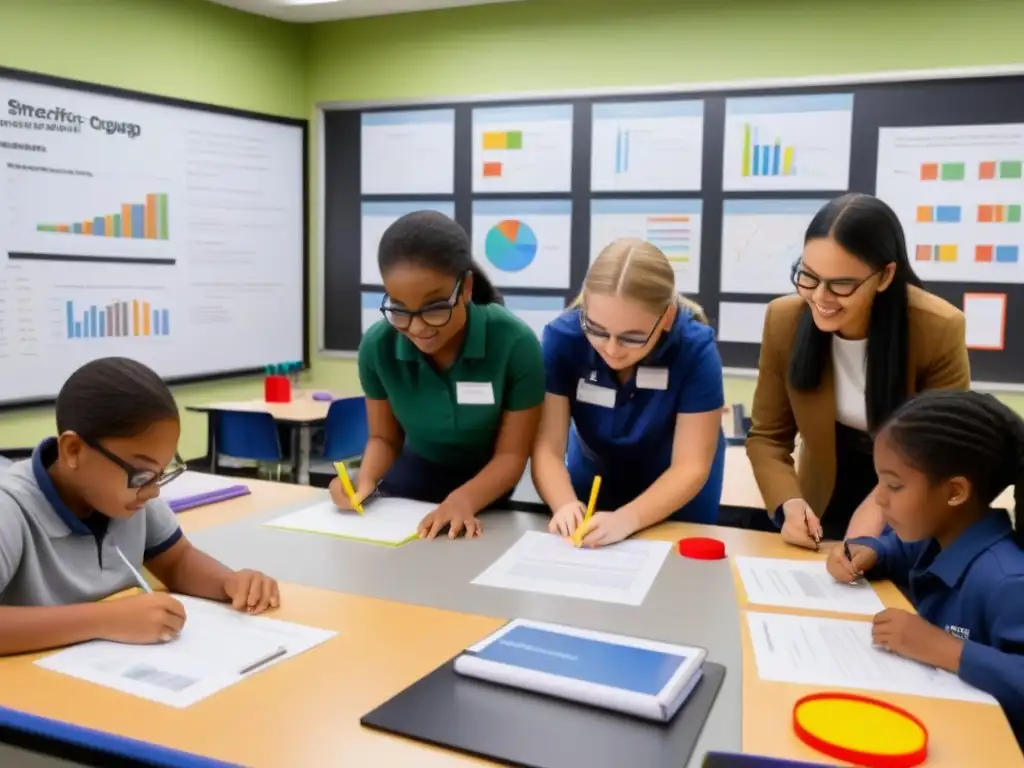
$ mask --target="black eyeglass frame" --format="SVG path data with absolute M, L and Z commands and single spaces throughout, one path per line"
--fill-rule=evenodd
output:
M 454 309 L 458 305 L 465 284 L 466 274 L 459 277 L 451 294 L 447 300 L 439 300 L 417 310 L 412 310 L 391 306 L 387 304 L 390 297 L 386 294 L 382 299 L 379 310 L 388 323 L 399 330 L 407 330 L 415 317 L 419 316 L 424 323 L 430 327 L 438 328 L 447 325 L 451 320 Z M 445 319 L 441 322 L 432 322 L 427 319 L 427 313 L 446 311 Z M 405 325 L 395 322 L 395 317 L 403 317 Z
M 802 261 L 798 260 L 792 266 L 790 278 L 792 284 L 798 289 L 812 291 L 822 284 L 829 293 L 835 296 L 844 298 L 852 296 L 869 280 L 885 270 L 875 270 L 862 279 L 852 278 L 839 278 L 825 279 L 806 271 L 802 269 Z M 812 281 L 814 285 L 805 285 L 800 282 L 800 276 L 805 276 Z M 840 290 L 835 289 L 840 286 Z
M 154 483 L 159 487 L 163 487 L 184 473 L 187 467 L 180 454 L 176 452 L 170 469 L 159 471 L 148 469 L 141 469 L 132 465 L 96 441 L 85 441 L 87 445 L 124 470 L 127 476 L 127 487 L 134 490 L 138 490 Z
M 579 315 L 579 321 L 584 334 L 590 336 L 607 341 L 615 338 L 616 342 L 626 348 L 641 349 L 647 345 L 660 328 L 671 305 L 661 313 L 652 329 L 642 341 L 636 337 L 614 334 L 594 328 L 589 323 L 585 307 L 580 306 Z

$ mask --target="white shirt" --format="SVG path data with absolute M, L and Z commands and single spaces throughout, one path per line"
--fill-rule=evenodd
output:
M 836 418 L 840 424 L 862 431 L 867 431 L 866 397 L 865 399 L 867 339 L 859 340 L 847 340 L 833 334 L 832 339 L 832 353 L 835 387 L 835 396 Z

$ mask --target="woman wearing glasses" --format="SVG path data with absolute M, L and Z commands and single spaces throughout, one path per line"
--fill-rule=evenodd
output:
M 379 245 L 378 261 L 386 293 L 381 308 L 384 320 L 371 327 L 364 336 L 358 352 L 359 376 L 367 401 L 369 435 L 356 484 L 357 501 L 367 497 L 379 486 L 383 493 L 438 504 L 419 526 L 420 537 L 433 538 L 447 526 L 451 537 L 481 533 L 477 512 L 508 497 L 523 475 L 540 417 L 544 376 L 540 345 L 532 329 L 503 307 L 501 297 L 472 259 L 469 239 L 458 223 L 435 211 L 419 211 L 401 217 L 386 230 Z M 332 499 L 343 509 L 351 505 L 337 480 L 331 484 Z
M 590 520 L 583 541 L 585 547 L 612 544 L 665 519 L 710 523 L 716 520 L 722 490 L 725 442 L 720 423 L 724 401 L 722 368 L 713 333 L 699 307 L 677 295 L 673 268 L 660 250 L 643 240 L 620 239 L 607 246 L 592 264 L 574 308 L 545 327 L 543 345 L 547 389 L 541 425 L 531 464 L 535 487 L 553 512 L 549 530 L 570 536 L 581 522 L 594 475 L 602 476 L 597 512 Z
M 180 432 L 178 405 L 158 374 L 141 364 L 125 358 L 105 358 L 88 363 L 72 374 L 60 391 L 56 404 L 57 435 L 42 442 L 30 457 L 0 474 L 0 655 L 41 650 L 96 639 L 139 644 L 166 642 L 177 636 L 187 619 L 182 603 L 167 592 L 151 592 L 108 602 L 98 602 L 113 594 L 137 585 L 142 564 L 172 592 L 227 602 L 241 612 L 260 613 L 279 604 L 278 585 L 269 577 L 251 570 L 233 571 L 192 546 L 184 536 L 171 509 L 158 498 L 161 487 L 180 475 L 185 467 L 175 452 Z
M 963 313 L 944 300 L 924 291 L 909 262 L 903 230 L 895 213 L 881 200 L 866 194 L 847 194 L 826 204 L 811 221 L 806 233 L 803 254 L 791 273 L 797 293 L 771 301 L 765 316 L 758 377 L 746 447 L 766 507 L 788 543 L 816 549 L 821 539 L 879 535 L 885 525 L 870 496 L 876 483 L 870 434 L 910 395 L 927 389 L 969 389 L 970 377 Z M 802 436 L 797 469 L 792 456 L 797 433 Z

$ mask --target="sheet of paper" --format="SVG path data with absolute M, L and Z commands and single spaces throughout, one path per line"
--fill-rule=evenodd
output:
M 170 503 L 176 500 L 198 496 L 245 484 L 245 478 L 224 477 L 200 472 L 186 471 L 161 490 L 161 498 Z
M 313 648 L 334 636 L 337 632 L 236 612 L 229 606 L 184 596 L 175 596 L 184 604 L 187 615 L 186 623 L 178 638 L 166 644 L 132 645 L 103 641 L 92 641 L 65 649 L 40 659 L 35 663 L 47 669 L 173 707 L 184 708 L 275 664 Z
M 473 580 L 473 584 L 639 606 L 645 598 L 671 548 L 671 542 L 630 540 L 606 547 L 594 549 L 578 548 L 561 537 L 550 533 L 527 532 L 486 570 Z
M 747 612 L 748 627 L 760 677 L 766 680 L 817 686 L 859 689 L 995 704 L 992 697 L 968 685 L 952 674 L 901 657 L 872 645 L 870 621 L 806 617 L 782 614 Z
M 400 498 L 380 497 L 364 504 L 364 514 L 339 509 L 330 501 L 321 502 L 272 520 L 264 524 L 270 527 L 328 535 L 393 546 L 403 544 L 417 537 L 417 528 L 422 519 L 434 509 L 437 505 Z
M 823 561 L 798 561 L 781 559 L 750 557 L 737 557 L 733 559 L 740 574 L 749 602 L 754 604 L 868 615 L 872 616 L 885 609 L 884 605 L 871 585 L 863 579 L 854 584 L 839 584 L 829 575 Z

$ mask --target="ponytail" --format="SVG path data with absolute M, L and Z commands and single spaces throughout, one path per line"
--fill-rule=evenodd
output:
M 680 309 L 687 311 L 694 320 L 704 325 L 710 325 L 707 315 L 701 305 L 695 301 L 686 297 L 682 294 L 677 294 L 677 304 Z
M 495 304 L 504 305 L 505 303 L 503 296 L 495 287 L 484 271 L 475 260 L 471 260 L 469 271 L 473 278 L 473 285 L 471 299 L 473 303 L 481 305 L 486 304 Z

